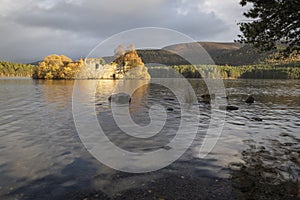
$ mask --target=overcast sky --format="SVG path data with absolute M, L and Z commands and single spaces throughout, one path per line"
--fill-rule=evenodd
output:
M 198 41 L 214 41 L 231 42 L 235 39 L 237 39 L 238 29 L 237 23 L 243 19 L 242 13 L 246 10 L 239 5 L 239 0 L 126 0 L 26 0 L 22 1 L 18 0 L 0 0 L 0 60 L 23 62 L 31 62 L 39 60 L 50 54 L 63 54 L 72 58 L 84 57 L 99 43 L 104 40 L 117 33 L 134 28 L 145 27 L 160 27 L 172 29 L 183 33 Z

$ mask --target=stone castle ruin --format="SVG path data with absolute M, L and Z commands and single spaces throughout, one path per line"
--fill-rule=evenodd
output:
M 105 60 L 101 58 L 85 58 L 84 61 L 84 65 L 81 69 L 77 76 L 77 79 L 119 79 L 123 78 L 128 79 L 149 79 L 151 78 L 148 72 L 148 71 L 147 67 L 143 66 L 139 66 L 134 68 L 130 68 L 130 66 L 126 66 L 126 64 L 123 66 L 118 65 L 114 63 L 106 64 Z
M 84 61 L 84 65 L 78 74 L 77 78 L 80 79 L 109 79 L 120 78 L 116 76 L 116 68 L 118 68 L 114 65 L 108 64 L 105 63 L 104 59 L 100 58 L 85 58 Z

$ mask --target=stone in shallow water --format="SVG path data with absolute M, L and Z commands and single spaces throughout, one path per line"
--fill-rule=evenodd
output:
M 249 104 L 255 103 L 254 102 L 255 100 L 253 96 L 249 96 L 245 102 Z
M 264 120 L 258 117 L 252 117 L 252 120 L 257 121 L 262 121 Z
M 129 94 L 125 93 L 119 93 L 111 95 L 108 99 L 110 102 L 113 102 L 117 104 L 126 104 L 131 102 L 131 98 Z
M 168 109 L 167 107 L 167 111 L 174 111 L 174 109 L 169 107 Z
M 163 99 L 166 101 L 175 101 L 175 99 L 173 98 L 167 97 Z
M 228 166 L 229 168 L 230 169 L 234 171 L 238 171 L 242 169 L 241 168 L 243 167 L 243 164 L 241 163 L 231 162 L 231 164 L 230 162 Z
M 202 99 L 207 100 L 215 99 L 215 94 L 202 94 L 201 97 Z
M 230 111 L 236 110 L 239 110 L 239 107 L 230 105 L 222 105 L 218 107 L 220 108 L 218 109 Z
M 172 147 L 171 147 L 167 145 L 167 146 L 160 147 L 163 149 L 168 150 L 172 149 Z

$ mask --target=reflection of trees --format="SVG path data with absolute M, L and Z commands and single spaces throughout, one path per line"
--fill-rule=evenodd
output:
M 132 99 L 134 103 L 135 104 L 139 104 L 144 96 L 148 93 L 148 88 L 149 80 L 99 80 L 98 82 L 97 80 L 96 96 L 106 101 L 111 94 L 115 93 L 124 92 L 129 94 L 133 96 L 134 98 Z
M 130 113 L 140 113 L 140 109 L 141 109 L 146 106 L 144 105 L 147 100 L 149 93 L 149 84 L 146 84 L 141 86 L 136 90 L 135 90 L 132 96 L 132 105 L 134 105 L 134 107 L 132 106 L 130 106 Z
M 72 101 L 72 96 L 74 81 L 70 80 L 38 80 L 38 85 L 41 89 L 42 94 L 42 98 L 48 103 L 52 104 L 58 109 L 66 108 Z
M 299 198 L 299 185 L 298 170 L 299 172 L 298 166 L 300 166 L 299 157 L 295 160 L 295 151 L 299 156 L 299 149 L 293 149 L 293 147 L 288 145 L 290 143 L 282 143 L 277 140 L 271 140 L 272 146 L 269 148 L 264 146 L 258 147 L 252 139 L 247 141 L 249 148 L 242 152 L 244 164 L 231 163 L 230 167 L 232 171 L 232 182 L 234 191 L 240 194 L 245 199 L 292 199 Z
M 96 94 L 96 102 L 100 103 L 107 102 L 109 96 L 115 93 L 124 92 L 130 94 L 132 98 L 131 99 L 131 103 L 129 107 L 130 113 L 134 112 L 138 113 L 140 108 L 144 107 L 145 100 L 147 99 L 149 92 L 149 80 L 127 80 L 123 79 L 125 80 L 99 80 L 97 81 Z
M 132 102 L 130 103 L 136 107 L 140 107 L 143 102 L 143 101 L 147 96 L 149 91 L 148 90 L 149 80 L 129 80 L 124 79 L 119 81 L 114 89 L 114 91 L 115 93 L 124 92 L 129 94 L 132 95 Z
M 116 85 L 118 81 L 116 80 L 99 80 L 98 82 L 97 80 L 96 93 L 95 95 L 97 99 L 95 100 L 100 101 L 107 101 L 109 96 L 112 95 L 113 92 Z M 86 81 L 89 82 L 89 81 L 90 80 Z

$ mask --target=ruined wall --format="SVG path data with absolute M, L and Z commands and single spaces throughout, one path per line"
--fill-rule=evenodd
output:
M 140 66 L 129 69 L 129 70 L 124 66 L 126 72 L 124 75 L 123 70 L 122 70 L 115 64 L 105 64 L 103 63 L 103 59 L 99 58 L 86 58 L 84 61 L 84 65 L 81 69 L 77 76 L 77 79 L 118 79 L 122 78 L 131 79 L 150 79 L 150 74 L 149 76 L 148 69 L 144 66 Z
M 104 64 L 103 59 L 99 58 L 86 58 L 84 61 L 84 65 L 78 74 L 77 78 L 82 79 L 113 79 L 113 74 L 115 74 L 116 68 L 116 66 L 108 64 Z

